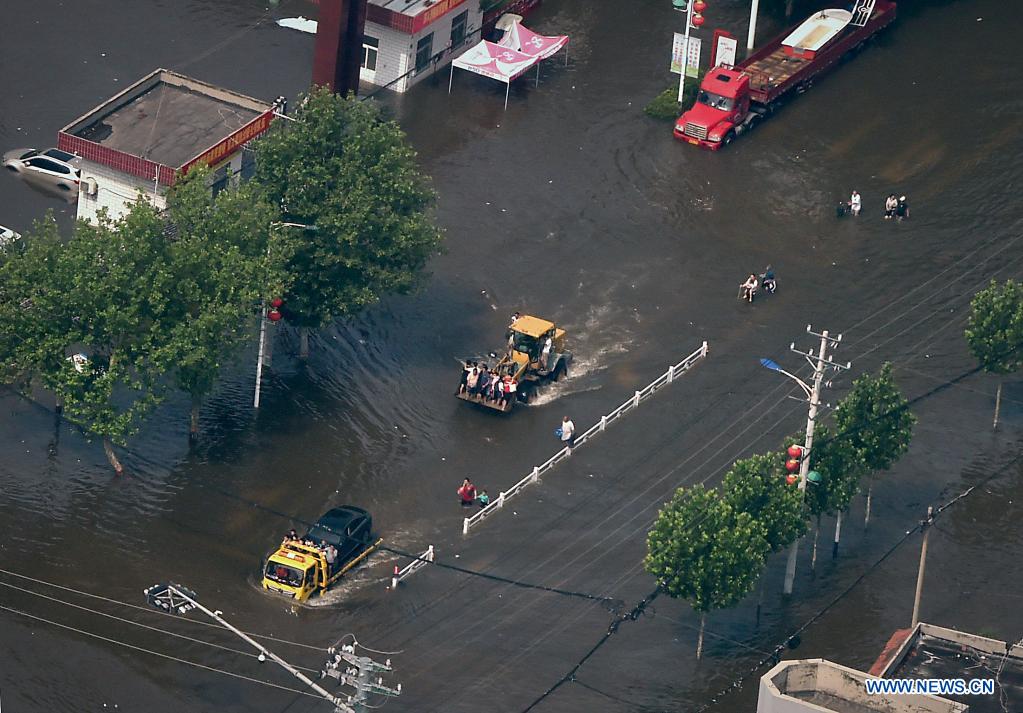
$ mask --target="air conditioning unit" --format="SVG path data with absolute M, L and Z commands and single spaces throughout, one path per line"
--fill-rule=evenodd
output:
M 96 196 L 98 191 L 98 185 L 96 179 L 91 177 L 86 177 L 81 183 L 81 191 L 91 196 Z

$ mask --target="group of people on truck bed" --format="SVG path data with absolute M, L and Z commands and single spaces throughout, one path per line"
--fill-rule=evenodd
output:
M 466 361 L 464 367 L 459 388 L 459 395 L 465 394 L 476 400 L 505 407 L 517 397 L 518 383 L 513 374 L 514 362 L 502 365 L 493 370 L 485 363 Z
M 297 542 L 307 547 L 314 548 L 323 553 L 325 559 L 331 570 L 337 560 L 339 554 L 337 548 L 332 544 L 321 541 L 315 541 L 307 536 L 305 539 L 300 539 L 294 529 L 291 529 L 283 539 L 282 546 L 292 542 Z

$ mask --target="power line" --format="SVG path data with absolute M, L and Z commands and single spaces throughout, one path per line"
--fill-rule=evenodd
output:
M 6 587 L 59 604 L 131 625 L 195 643 L 201 644 L 233 653 L 258 659 L 257 655 L 212 642 L 203 640 L 145 624 L 63 600 L 30 590 L 24 589 L 12 584 L 0 581 L 0 586 Z M 309 672 L 318 673 L 320 670 L 295 666 Z
M 0 604 L 0 609 L 31 619 L 120 646 L 136 651 L 148 654 L 205 670 L 292 693 L 318 698 L 315 694 L 262 680 L 169 655 L 161 652 L 148 649 L 64 624 Z
M 72 593 L 78 595 L 145 612 L 205 626 L 220 629 L 217 624 L 193 619 L 168 613 L 151 607 L 146 607 L 110 598 L 39 579 L 5 569 L 0 568 L 0 573 Z M 317 646 L 281 639 L 273 636 L 244 632 L 254 638 L 273 641 L 279 643 L 314 650 L 320 652 L 326 652 L 326 647 Z M 30 590 L 23 590 L 33 594 Z

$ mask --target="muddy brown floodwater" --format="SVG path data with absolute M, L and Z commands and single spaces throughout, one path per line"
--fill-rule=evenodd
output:
M 930 505 L 994 476 L 947 514 L 932 538 L 923 619 L 1015 641 L 1023 635 L 1019 567 L 1023 387 L 1008 377 L 1000 429 L 991 431 L 995 378 L 977 374 L 938 389 L 974 366 L 960 338 L 971 294 L 991 280 L 1019 277 L 1022 265 L 1023 87 L 1015 45 L 1018 12 L 1000 0 L 902 2 L 897 25 L 753 133 L 717 155 L 681 145 L 640 109 L 665 83 L 670 33 L 680 19 L 667 2 L 547 0 L 530 25 L 571 36 L 571 63 L 545 65 L 539 88 L 515 84 L 506 113 L 500 88 L 466 74 L 449 97 L 441 77 L 382 103 L 401 121 L 436 186 L 447 245 L 420 294 L 394 299 L 317 335 L 308 364 L 296 360 L 294 333 L 280 327 L 260 413 L 251 411 L 252 355 L 231 370 L 203 413 L 201 444 L 187 448 L 187 402 L 174 397 L 130 444 L 127 477 L 113 478 L 99 446 L 54 417 L 48 401 L 0 396 L 0 701 L 12 711 L 323 711 L 292 677 L 251 657 L 242 642 L 200 619 L 169 620 L 146 610 L 141 590 L 161 580 L 185 583 L 239 627 L 270 636 L 273 650 L 315 673 L 327 647 L 346 634 L 392 657 L 405 693 L 391 710 L 520 712 L 563 677 L 654 584 L 641 568 L 645 532 L 662 502 L 682 484 L 716 483 L 735 458 L 774 447 L 805 418 L 786 381 L 757 365 L 763 355 L 799 370 L 789 342 L 807 347 L 805 324 L 845 334 L 836 358 L 854 362 L 825 397 L 834 403 L 856 375 L 891 360 L 920 420 L 912 450 L 876 487 L 870 528 L 863 528 L 863 497 L 855 499 L 837 562 L 828 547 L 833 520 L 826 518 L 816 576 L 804 545 L 793 601 L 780 601 L 782 557 L 768 562 L 760 623 L 754 595 L 736 609 L 710 616 L 707 656 L 694 661 L 696 617 L 685 604 L 662 598 L 619 630 L 535 711 L 696 710 L 822 609 L 791 656 L 820 656 L 868 667 L 891 633 L 910 620 L 918 537 L 875 564 Z M 79 3 L 6 0 L 0 49 L 0 147 L 50 145 L 59 127 L 159 65 L 256 96 L 297 95 L 308 82 L 313 37 L 274 26 L 271 18 L 316 13 L 302 3 L 198 2 Z M 294 609 L 258 589 L 259 561 L 288 528 L 343 502 L 366 507 L 391 547 L 417 552 L 434 543 L 441 563 L 594 596 L 565 596 L 434 566 L 391 593 L 385 587 L 397 556 L 383 552 L 317 606 Z M 455 400 L 456 356 L 496 347 L 514 310 L 549 316 L 567 329 L 577 361 L 570 378 L 506 419 Z M 711 344 L 708 360 L 594 441 L 465 539 L 454 489 L 468 475 L 495 495 L 557 449 L 552 431 L 566 413 L 583 429 L 705 340 Z M 23 230 L 50 208 L 68 225 L 69 209 L 6 177 L 0 186 L 0 223 Z M 734 299 L 738 282 L 770 263 L 779 275 L 779 292 L 750 306 Z M 745 37 L 746 3 L 721 0 L 708 11 L 712 22 Z M 884 194 L 907 193 L 913 217 L 900 225 L 880 219 Z M 754 710 L 756 674 L 713 710 Z M 838 222 L 832 205 L 855 188 L 864 196 L 863 215 Z M 761 40 L 782 28 L 780 18 L 763 17 Z

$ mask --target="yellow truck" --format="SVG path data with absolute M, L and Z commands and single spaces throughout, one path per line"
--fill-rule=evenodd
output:
M 503 356 L 498 357 L 496 352 L 490 352 L 490 359 L 475 357 L 463 360 L 463 376 L 456 395 L 459 399 L 503 412 L 510 412 L 517 401 L 528 402 L 538 386 L 548 382 L 555 382 L 567 375 L 573 356 L 565 347 L 566 333 L 552 322 L 538 317 L 523 315 L 516 318 L 511 324 L 506 335 L 507 343 Z M 515 391 L 505 390 L 502 396 L 498 390 L 480 387 L 480 382 L 467 378 L 475 367 L 479 376 L 485 366 L 488 379 L 500 379 L 506 387 L 511 382 Z M 549 339 L 551 344 L 549 349 L 544 350 Z
M 382 539 L 372 540 L 372 518 L 366 510 L 352 506 L 344 506 L 330 510 L 323 516 L 301 537 L 287 537 L 267 558 L 263 571 L 263 589 L 288 596 L 303 603 L 314 594 L 322 594 L 380 545 Z

